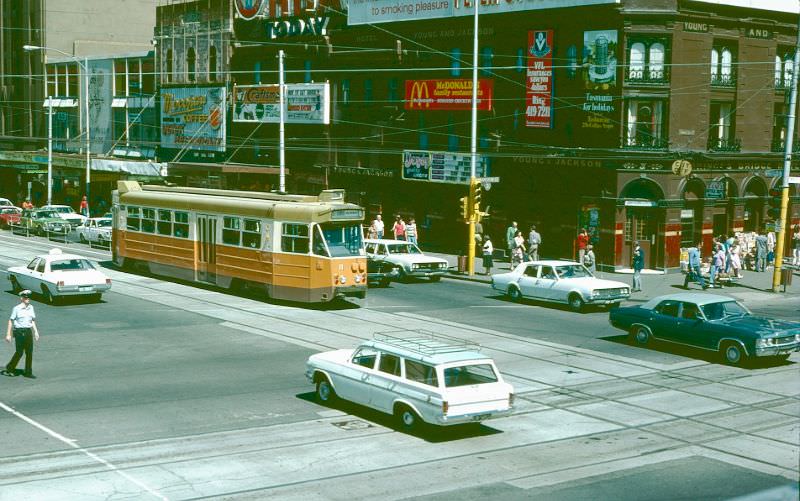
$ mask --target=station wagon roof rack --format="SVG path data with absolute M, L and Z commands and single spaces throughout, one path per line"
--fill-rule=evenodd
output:
M 424 355 L 433 355 L 466 351 L 480 351 L 480 344 L 459 338 L 436 333 L 420 329 L 408 329 L 404 330 L 397 330 L 378 332 L 373 335 L 373 340 L 388 344 Z

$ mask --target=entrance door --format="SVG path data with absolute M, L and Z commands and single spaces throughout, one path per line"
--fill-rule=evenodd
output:
M 632 260 L 634 242 L 638 241 L 645 254 L 644 264 L 645 268 L 652 268 L 657 262 L 657 256 L 653 255 L 652 250 L 656 248 L 656 240 L 658 233 L 658 216 L 660 212 L 655 208 L 628 208 L 626 215 L 625 237 L 627 249 L 627 259 L 629 264 Z
M 207 215 L 198 215 L 197 220 L 198 255 L 197 274 L 197 280 L 209 283 L 215 283 L 216 277 L 216 220 L 215 216 Z
M 723 235 L 727 236 L 729 234 L 728 221 L 728 216 L 726 212 L 721 213 L 715 213 L 713 216 L 713 236 L 718 236 Z

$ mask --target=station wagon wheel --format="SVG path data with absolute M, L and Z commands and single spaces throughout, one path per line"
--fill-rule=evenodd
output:
M 579 294 L 573 293 L 568 297 L 569 306 L 573 311 L 580 312 L 583 308 L 585 303 Z
M 421 428 L 422 420 L 411 408 L 405 405 L 399 405 L 396 410 L 395 413 L 399 425 L 406 431 L 413 431 Z
M 651 336 L 649 330 L 645 327 L 640 326 L 632 328 L 632 340 L 638 344 L 643 346 L 649 343 Z
M 742 365 L 745 363 L 747 356 L 743 349 L 738 343 L 730 342 L 723 344 L 720 349 L 721 354 L 726 363 L 735 366 Z
M 507 294 L 511 300 L 515 302 L 519 302 L 522 298 L 522 294 L 519 288 L 514 286 L 510 286 L 508 289 Z
M 336 399 L 336 394 L 327 377 L 323 376 L 318 378 L 316 388 L 316 395 L 319 401 L 325 403 L 329 404 L 333 403 Z

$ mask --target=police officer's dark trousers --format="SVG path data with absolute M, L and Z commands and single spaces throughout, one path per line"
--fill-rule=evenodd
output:
M 31 328 L 15 328 L 13 331 L 16 349 L 15 353 L 7 365 L 6 368 L 8 372 L 13 372 L 23 354 L 25 355 L 25 374 L 32 374 L 32 358 L 34 342 L 34 336 Z

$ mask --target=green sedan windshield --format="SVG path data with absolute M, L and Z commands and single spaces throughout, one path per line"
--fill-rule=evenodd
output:
M 705 316 L 709 320 L 716 320 L 731 316 L 749 315 L 749 312 L 746 308 L 735 301 L 725 301 L 723 302 L 711 303 L 700 306 Z

